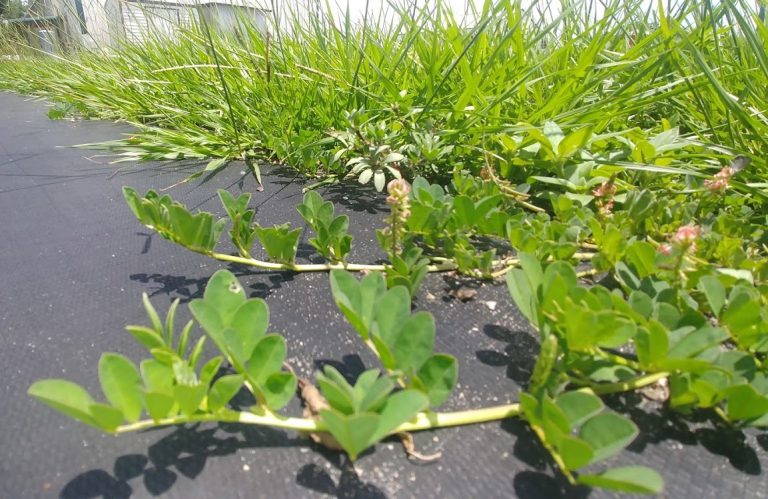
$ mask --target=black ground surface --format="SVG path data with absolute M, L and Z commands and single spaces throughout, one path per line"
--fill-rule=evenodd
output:
M 180 163 L 133 165 L 114 176 L 117 166 L 89 151 L 66 146 L 117 138 L 129 128 L 101 122 L 48 121 L 45 104 L 0 92 L 0 422 L 0 499 L 47 497 L 178 497 L 182 498 L 281 497 L 362 497 L 521 498 L 607 497 L 605 492 L 566 488 L 533 435 L 516 420 L 416 434 L 416 444 L 423 453 L 442 452 L 442 459 L 430 465 L 410 462 L 395 441 L 380 444 L 351 467 L 338 453 L 322 450 L 291 432 L 231 425 L 207 425 L 163 429 L 113 437 L 76 423 L 26 396 L 27 387 L 38 378 L 64 377 L 98 394 L 97 361 L 103 351 L 117 351 L 139 361 L 145 353 L 122 328 L 127 324 L 147 323 L 139 298 L 146 290 L 163 312 L 174 297 L 186 302 L 201 295 L 208 277 L 225 265 L 190 252 L 153 235 L 136 221 L 122 199 L 121 187 L 128 184 L 140 191 L 173 185 L 201 165 Z M 514 308 L 503 285 L 483 285 L 474 300 L 464 303 L 449 298 L 447 291 L 458 284 L 448 276 L 430 275 L 417 299 L 417 307 L 435 313 L 438 329 L 437 349 L 457 356 L 460 362 L 460 385 L 444 411 L 514 402 L 533 365 L 538 343 Z M 665 498 L 731 498 L 768 496 L 766 436 L 717 430 L 707 420 L 693 423 L 670 417 L 640 398 L 611 402 L 631 416 L 641 429 L 641 436 L 609 465 L 646 464 L 660 471 L 666 480 Z M 326 274 L 259 273 L 243 267 L 231 266 L 252 297 L 265 297 L 271 309 L 271 329 L 286 334 L 290 363 L 306 377 L 325 363 L 333 363 L 349 376 L 376 365 L 334 307 Z M 294 207 L 301 199 L 301 186 L 289 171 L 264 171 L 264 192 L 256 192 L 254 179 L 238 164 L 207 180 L 173 188 L 169 193 L 189 206 L 223 214 L 214 191 L 222 186 L 234 193 L 253 192 L 261 224 L 301 221 Z M 355 247 L 352 261 L 373 262 L 380 257 L 373 232 L 384 216 L 383 203 L 369 192 L 354 186 L 322 192 L 350 217 Z M 314 258 L 304 235 L 300 252 L 305 259 Z M 298 403 L 288 409 L 298 415 Z

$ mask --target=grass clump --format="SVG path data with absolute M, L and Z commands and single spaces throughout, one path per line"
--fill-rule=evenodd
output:
M 722 165 L 735 150 L 754 157 L 753 171 L 764 171 L 768 123 L 764 108 L 768 98 L 768 36 L 751 3 L 735 0 L 718 3 L 685 1 L 649 8 L 645 2 L 564 2 L 555 14 L 544 2 L 524 3 L 506 0 L 487 3 L 463 24 L 442 2 L 394 4 L 388 12 L 369 12 L 355 24 L 348 12 L 338 20 L 328 11 L 311 10 L 301 15 L 277 11 L 269 34 L 247 26 L 238 37 L 220 35 L 204 25 L 188 26 L 172 39 L 156 35 L 142 45 L 126 44 L 111 52 L 100 51 L 63 57 L 5 62 L 0 68 L 0 87 L 46 96 L 86 115 L 127 121 L 140 127 L 137 135 L 103 145 L 130 158 L 153 159 L 202 158 L 256 158 L 282 162 L 310 176 L 353 176 L 362 181 L 374 180 L 378 187 L 399 174 L 447 181 L 457 168 L 477 173 L 489 162 L 507 181 L 526 183 L 531 171 L 516 164 L 524 154 L 520 142 L 550 121 L 566 132 L 588 126 L 593 134 L 623 133 L 630 141 L 633 128 L 651 134 L 675 127 L 707 148 L 707 156 L 673 156 L 697 169 Z M 630 161 L 637 166 L 652 162 L 640 156 Z

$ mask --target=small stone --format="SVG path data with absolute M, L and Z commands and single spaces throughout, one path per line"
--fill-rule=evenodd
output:
M 472 288 L 466 287 L 460 287 L 460 288 L 449 291 L 449 295 L 464 302 L 471 300 L 477 295 L 477 290 Z
M 496 301 L 489 301 L 485 302 L 486 306 L 492 311 L 493 311 L 496 309 L 497 303 Z
M 250 471 L 250 466 L 248 464 L 244 464 L 242 468 L 244 472 L 245 471 Z

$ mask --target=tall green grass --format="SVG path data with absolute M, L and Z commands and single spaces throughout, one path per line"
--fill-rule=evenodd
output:
M 407 174 L 421 173 L 438 179 L 458 168 L 479 172 L 490 152 L 500 157 L 499 136 L 552 120 L 565 129 L 591 124 L 598 133 L 618 132 L 636 127 L 655 132 L 672 125 L 724 154 L 741 153 L 752 156 L 755 176 L 765 172 L 768 138 L 768 31 L 750 0 L 660 2 L 651 9 L 645 1 L 562 0 L 558 10 L 549 9 L 549 2 L 489 1 L 476 11 L 469 27 L 438 1 L 393 3 L 389 14 L 368 11 L 361 21 L 331 15 L 331 9 L 302 11 L 281 10 L 268 35 L 248 26 L 238 37 L 226 36 L 199 25 L 182 30 L 173 40 L 156 35 L 143 45 L 125 44 L 114 50 L 0 63 L 0 86 L 66 103 L 87 115 L 128 121 L 140 129 L 133 137 L 104 145 L 131 158 L 258 158 L 283 162 L 309 175 L 345 175 L 348 160 L 363 149 L 385 144 L 411 153 Z

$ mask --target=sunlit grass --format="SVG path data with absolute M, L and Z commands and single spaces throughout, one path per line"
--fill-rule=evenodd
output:
M 254 157 L 282 162 L 310 175 L 346 174 L 353 151 L 336 154 L 342 147 L 338 132 L 372 130 L 357 146 L 372 147 L 384 144 L 414 151 L 410 172 L 441 178 L 457 168 L 478 172 L 488 157 L 504 159 L 498 138 L 509 132 L 554 121 L 566 130 L 590 124 L 596 133 L 619 132 L 636 127 L 653 132 L 672 126 L 725 154 L 744 153 L 753 157 L 753 175 L 764 171 L 768 137 L 768 33 L 754 11 L 756 5 L 746 1 L 661 3 L 651 10 L 644 1 L 565 2 L 554 15 L 543 1 L 525 7 L 518 1 L 487 2 L 471 27 L 463 26 L 440 1 L 420 7 L 402 3 L 388 18 L 383 12 L 369 12 L 356 24 L 348 15 L 336 20 L 327 12 L 282 12 L 281 27 L 267 35 L 251 28 L 237 37 L 224 37 L 201 26 L 191 26 L 173 40 L 157 36 L 144 45 L 127 44 L 108 55 L 102 52 L 60 58 L 8 61 L 0 63 L 0 86 L 70 104 L 84 115 L 124 120 L 138 126 L 141 132 L 126 140 L 109 144 L 114 151 L 146 159 Z M 447 149 L 433 159 L 430 150 Z

